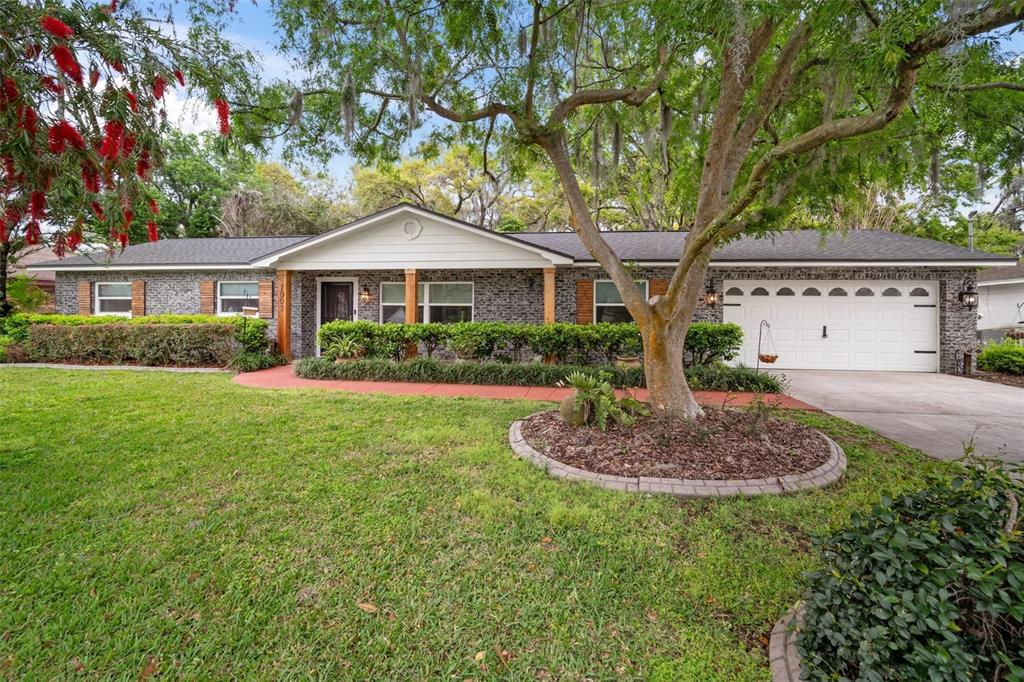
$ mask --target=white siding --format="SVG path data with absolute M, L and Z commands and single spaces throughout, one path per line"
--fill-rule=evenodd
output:
M 284 258 L 275 264 L 275 268 L 296 270 L 385 269 L 401 270 L 405 268 L 432 269 L 540 268 L 552 265 L 550 260 L 526 247 L 521 247 L 499 236 L 447 224 L 434 218 L 399 214 L 395 217 L 346 232 Z M 409 220 L 417 220 L 423 228 L 412 240 L 403 227 Z
M 1024 302 L 1024 282 L 1018 283 L 978 287 L 979 295 L 978 311 L 979 315 L 978 330 L 997 329 L 1018 326 L 1022 312 L 1018 310 L 1017 306 Z

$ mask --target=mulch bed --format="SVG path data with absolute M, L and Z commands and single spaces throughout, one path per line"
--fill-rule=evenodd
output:
M 977 370 L 966 377 L 984 381 L 1022 388 L 1024 388 L 1024 375 L 1017 375 L 995 372 L 990 372 L 981 370 Z
M 574 427 L 565 423 L 557 411 L 544 412 L 525 419 L 522 428 L 524 438 L 541 453 L 564 464 L 595 473 L 621 476 L 717 480 L 766 478 L 807 472 L 825 463 L 831 450 L 821 435 L 808 427 L 752 411 L 705 408 L 705 415 L 697 420 L 672 420 L 644 418 L 629 428 L 610 421 L 605 433 L 596 427 Z

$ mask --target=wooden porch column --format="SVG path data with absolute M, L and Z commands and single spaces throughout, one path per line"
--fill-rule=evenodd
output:
M 279 352 L 288 359 L 292 360 L 291 335 L 292 272 L 287 270 L 277 270 L 277 339 Z
M 544 303 L 544 324 L 553 324 L 555 321 L 555 277 L 556 271 L 555 267 L 546 267 L 543 269 L 544 277 L 543 295 Z
M 418 302 L 418 284 L 417 269 L 405 269 L 405 323 L 412 324 L 417 322 Z M 418 354 L 417 343 L 410 343 L 406 346 L 405 353 L 405 358 L 415 358 Z

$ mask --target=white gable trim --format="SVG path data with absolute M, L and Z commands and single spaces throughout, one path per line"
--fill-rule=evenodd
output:
M 329 241 L 392 219 L 403 214 L 438 222 L 496 242 L 526 251 L 538 256 L 554 265 L 571 264 L 574 259 L 549 250 L 506 237 L 482 228 L 478 228 L 436 213 L 409 205 L 403 204 L 356 221 L 332 231 L 322 234 L 253 261 L 251 265 L 255 267 L 272 267 L 282 259 L 310 249 Z M 403 263 L 395 262 L 395 268 L 405 268 Z M 465 267 L 478 267 L 478 265 L 468 261 Z

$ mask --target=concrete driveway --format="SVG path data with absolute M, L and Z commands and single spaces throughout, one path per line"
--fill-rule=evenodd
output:
M 885 436 L 912 446 L 938 458 L 957 458 L 963 455 L 963 444 L 974 434 L 976 453 L 1010 462 L 1024 462 L 1024 389 L 950 375 L 925 373 L 804 370 L 781 371 L 789 380 L 788 394 L 834 415 L 867 427 Z

